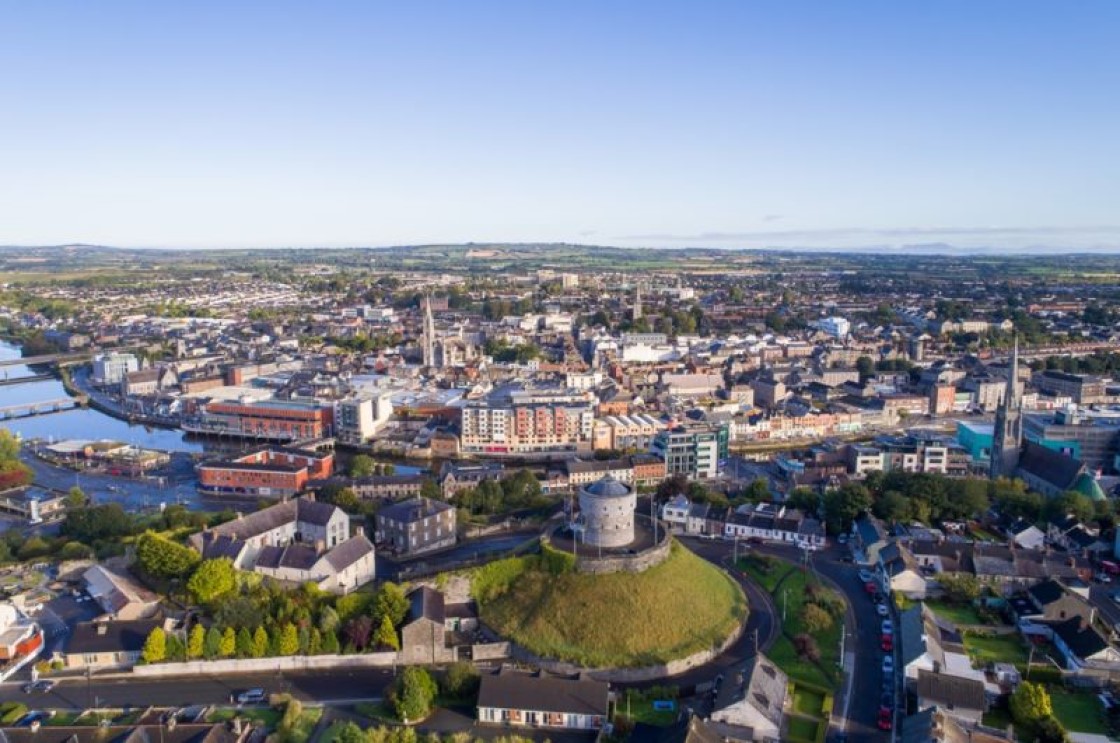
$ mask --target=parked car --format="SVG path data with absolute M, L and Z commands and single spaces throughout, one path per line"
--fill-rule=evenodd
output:
M 848 533 L 840 533 L 837 538 L 837 543 L 842 545 L 848 542 Z
M 893 654 L 887 654 L 883 656 L 882 666 L 882 670 L 885 675 L 889 675 L 893 673 L 894 669 L 894 661 Z
M 881 634 L 886 635 L 893 635 L 893 623 L 891 619 L 883 619 L 881 627 Z
M 874 594 L 878 592 L 879 588 L 877 584 L 869 581 L 864 586 L 864 590 L 869 594 Z
M 874 579 L 874 575 L 864 568 L 859 571 L 859 576 L 860 580 L 866 583 L 872 582 Z
M 54 687 L 56 682 L 52 680 L 41 680 L 34 682 L 30 682 L 23 685 L 22 689 L 24 693 L 46 693 L 51 691 Z
M 893 726 L 893 712 L 886 710 L 880 710 L 880 711 L 877 723 L 879 729 L 885 731 L 890 731 Z
M 880 709 L 880 714 L 884 710 L 888 711 L 893 711 L 894 707 L 894 697 L 893 693 L 884 693 L 881 698 Z
M 1111 594 L 1111 596 L 1112 600 L 1117 603 L 1120 604 L 1120 591 L 1117 591 Z
M 261 688 L 254 688 L 245 691 L 237 695 L 236 700 L 238 704 L 257 704 L 263 702 L 266 697 L 266 692 Z
M 1110 575 L 1106 573 L 1102 572 L 1098 572 L 1095 576 L 1096 580 L 1101 583 L 1111 583 L 1112 580 Z
M 887 606 L 883 603 L 877 603 L 876 608 L 878 615 L 882 617 L 887 617 L 889 614 L 889 610 Z
M 885 652 L 893 652 L 893 636 L 889 634 L 885 634 L 881 636 L 881 649 Z

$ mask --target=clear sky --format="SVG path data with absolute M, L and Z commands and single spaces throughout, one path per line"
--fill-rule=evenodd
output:
M 10 0 L 0 9 L 0 244 L 98 243 L 124 246 L 231 247 L 380 245 L 478 241 L 562 241 L 629 246 L 893 246 L 944 242 L 959 246 L 1120 248 L 1120 3 L 1115 0 L 1026 0 L 682 2 L 481 2 L 79 2 Z

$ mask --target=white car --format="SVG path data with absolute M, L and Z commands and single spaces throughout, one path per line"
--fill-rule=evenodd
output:
M 874 579 L 874 575 L 867 570 L 861 569 L 859 572 L 859 577 L 861 581 L 865 583 L 872 582 Z
M 885 675 L 889 675 L 893 673 L 894 667 L 894 662 L 893 655 L 888 654 L 884 656 L 882 664 L 882 670 Z
M 879 616 L 883 617 L 887 617 L 889 614 L 889 610 L 885 603 L 879 603 L 876 607 Z

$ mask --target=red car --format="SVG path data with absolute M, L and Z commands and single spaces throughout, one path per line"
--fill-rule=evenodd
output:
M 870 594 L 878 593 L 878 585 L 874 582 L 867 582 L 864 587 L 866 592 Z
M 883 635 L 881 638 L 881 648 L 883 652 L 888 653 L 893 651 L 893 637 L 890 635 Z
M 891 730 L 893 725 L 893 714 L 890 710 L 881 709 L 879 713 L 878 722 L 878 727 L 880 730 L 887 731 Z

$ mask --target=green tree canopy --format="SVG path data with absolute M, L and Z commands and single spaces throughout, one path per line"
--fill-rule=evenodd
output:
M 208 604 L 220 597 L 232 592 L 236 585 L 236 572 L 232 562 L 227 558 L 215 558 L 202 561 L 195 570 L 187 584 L 187 588 L 200 603 Z
M 181 578 L 189 574 L 199 560 L 199 556 L 194 550 L 174 542 L 161 535 L 149 531 L 141 535 L 136 542 L 137 563 L 144 573 L 154 578 L 160 579 Z
M 438 692 L 437 685 L 426 670 L 418 666 L 408 666 L 402 673 L 391 694 L 394 711 L 402 721 L 416 722 L 426 718 L 431 711 L 433 702 Z
M 141 657 L 145 663 L 157 663 L 163 661 L 167 656 L 167 636 L 164 630 L 160 627 L 155 627 L 151 631 L 146 639 L 141 652 Z

